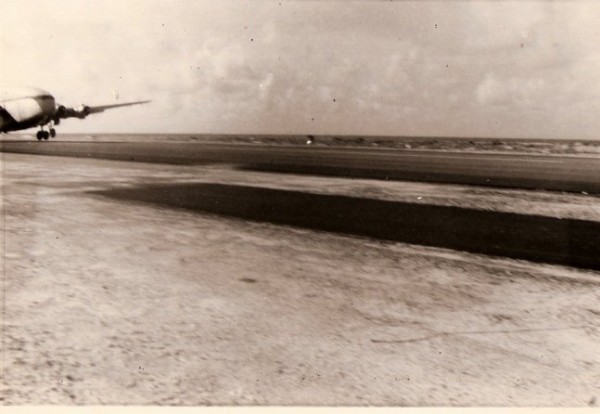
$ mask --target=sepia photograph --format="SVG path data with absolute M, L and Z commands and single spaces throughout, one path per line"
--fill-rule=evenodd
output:
M 600 401 L 600 1 L 236 0 L 3 0 L 0 15 L 0 212 L 1 314 L 0 405 L 7 409 L 24 406 L 331 408 L 402 407 L 599 407 Z

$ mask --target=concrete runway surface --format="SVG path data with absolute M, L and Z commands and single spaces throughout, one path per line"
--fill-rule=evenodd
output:
M 0 142 L 0 151 L 7 152 L 96 158 L 180 164 L 235 163 L 242 169 L 349 177 L 452 183 L 505 187 L 591 193 L 600 194 L 600 156 L 574 156 L 428 151 L 296 146 L 243 145 L 224 145 L 193 142 L 162 142 L 153 140 L 132 142 L 106 141 L 60 141 L 40 142 L 11 140 Z
M 259 164 L 267 165 L 273 151 L 241 151 L 239 145 L 220 158 L 211 155 L 205 162 L 174 165 L 2 153 L 3 261 L 3 379 L 0 397 L 4 404 L 322 405 L 430 406 L 435 405 L 530 405 L 593 406 L 600 397 L 600 356 L 596 348 L 600 337 L 600 274 L 597 267 L 598 197 L 591 195 L 344 177 L 290 172 L 247 167 L 248 158 L 261 157 Z M 307 151 L 302 165 L 323 158 Z M 60 148 L 56 143 L 33 144 L 32 148 Z M 347 152 L 333 152 L 343 165 Z M 174 154 L 149 153 L 174 160 Z M 183 147 L 175 152 L 189 160 Z

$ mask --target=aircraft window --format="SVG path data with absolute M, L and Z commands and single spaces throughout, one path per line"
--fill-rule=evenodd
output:
M 52 99 L 54 98 L 50 95 L 42 95 L 37 98 L 41 99 Z

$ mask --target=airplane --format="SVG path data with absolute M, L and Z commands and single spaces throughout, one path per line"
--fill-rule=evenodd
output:
M 98 106 L 90 106 L 82 104 L 76 107 L 66 107 L 57 103 L 52 95 L 47 91 L 37 88 L 25 87 L 27 88 L 0 89 L 0 132 L 4 133 L 36 127 L 41 127 L 36 136 L 39 141 L 56 137 L 55 125 L 59 125 L 61 119 L 72 118 L 85 119 L 89 114 L 99 113 L 109 109 L 120 107 L 142 104 L 150 102 L 149 100 L 138 101 Z M 43 129 L 47 126 L 47 130 Z

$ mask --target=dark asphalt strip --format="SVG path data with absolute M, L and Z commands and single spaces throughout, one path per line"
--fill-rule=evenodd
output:
M 150 185 L 139 187 L 97 191 L 89 193 L 125 201 L 144 202 L 247 220 L 294 226 L 321 231 L 334 232 L 421 245 L 439 247 L 497 256 L 600 270 L 600 223 L 573 219 L 560 219 L 548 217 L 454 207 L 426 205 L 333 195 L 328 195 L 246 186 L 214 184 L 191 184 Z
M 518 154 L 491 154 L 388 150 L 252 145 L 227 145 L 194 143 L 132 142 L 22 142 L 6 141 L 0 143 L 0 151 L 8 152 L 47 155 L 189 165 L 217 163 L 235 164 L 241 169 L 288 173 L 393 180 L 450 183 L 500 187 L 562 191 L 595 194 L 600 194 L 600 157 L 577 157 L 537 156 Z

